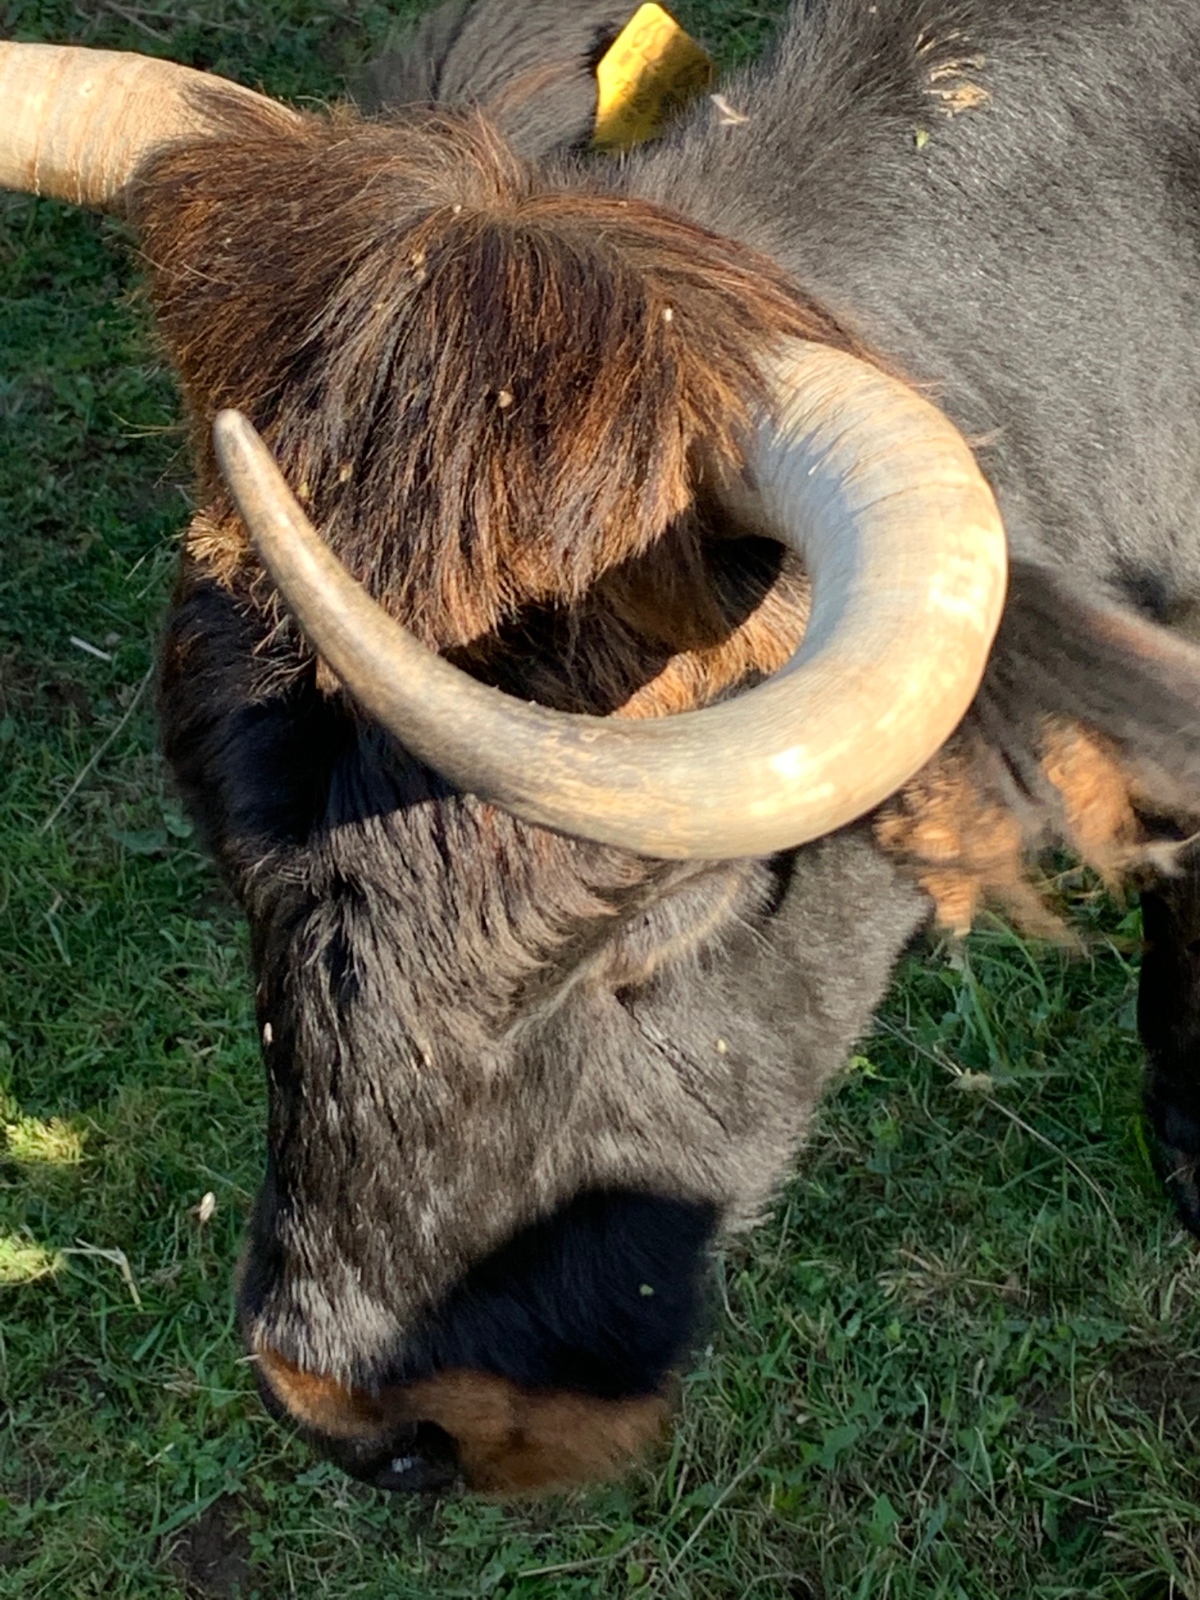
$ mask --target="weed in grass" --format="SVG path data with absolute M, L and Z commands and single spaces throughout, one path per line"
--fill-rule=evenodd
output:
M 773 1220 L 723 1259 L 710 1348 L 684 1386 L 681 1425 L 665 1460 L 622 1487 L 533 1507 L 400 1504 L 345 1481 L 263 1415 L 235 1338 L 228 1283 L 262 1162 L 263 1108 L 242 934 L 163 781 L 143 694 L 186 501 L 173 389 L 156 357 L 120 228 L 48 203 L 4 198 L 0 211 L 0 1126 L 0 1597 L 180 1597 L 571 1600 L 602 1596 L 774 1600 L 1157 1600 L 1200 1596 L 1200 1264 L 1162 1203 L 1138 1131 L 1139 1057 L 1131 1032 L 1137 921 L 1083 887 L 1084 957 L 1029 947 L 999 928 L 914 958 L 821 1123 Z M 167 53 L 297 97 L 333 93 L 343 64 L 375 46 L 409 7 L 298 0 L 197 0 L 189 5 L 9 0 L 0 32 Z M 781 5 L 696 0 L 679 14 L 729 62 L 762 48 Z

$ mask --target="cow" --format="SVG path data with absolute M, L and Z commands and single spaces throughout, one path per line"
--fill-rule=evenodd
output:
M 1035 877 L 1039 852 L 1061 846 L 1145 894 L 1142 1011 L 1149 1120 L 1185 1222 L 1200 1227 L 1196 1034 L 1200 880 L 1188 845 L 1200 810 L 1200 652 L 1189 636 L 1200 600 L 1200 353 L 1192 326 L 1200 275 L 1200 15 L 1178 0 L 809 0 L 793 7 L 775 50 L 655 145 L 599 166 L 563 152 L 576 133 L 506 132 L 479 106 L 304 113 L 158 61 L 32 46 L 0 46 L 0 183 L 122 212 L 139 233 L 157 316 L 191 416 L 198 490 L 163 642 L 158 704 L 166 759 L 249 923 L 269 1099 L 269 1159 L 238 1274 L 238 1311 L 265 1398 L 351 1472 L 382 1487 L 526 1492 L 612 1477 L 657 1440 L 701 1318 L 713 1242 L 753 1223 L 776 1190 L 824 1088 L 868 1025 L 898 957 L 934 918 L 960 930 L 987 904 L 1038 930 L 1056 922 Z

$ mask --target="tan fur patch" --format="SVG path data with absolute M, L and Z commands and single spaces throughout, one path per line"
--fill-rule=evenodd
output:
M 329 1378 L 307 1373 L 268 1348 L 258 1351 L 259 1368 L 279 1401 L 298 1424 L 334 1439 L 383 1444 L 398 1428 L 423 1422 L 435 1424 L 455 1441 L 464 1478 L 473 1490 L 503 1495 L 537 1493 L 614 1479 L 663 1436 L 669 1417 L 670 1405 L 661 1394 L 624 1400 L 605 1400 L 562 1390 L 526 1390 L 498 1376 L 469 1370 L 450 1371 L 410 1385 L 383 1389 L 376 1397 Z
M 766 677 L 779 670 L 791 658 L 803 638 L 812 597 L 808 580 L 796 559 L 789 556 L 776 582 L 763 593 L 756 607 L 740 623 L 721 618 L 706 637 L 697 637 L 697 618 L 714 609 L 713 585 L 698 580 L 685 594 L 680 605 L 672 611 L 660 604 L 661 589 L 652 581 L 612 597 L 618 614 L 644 635 L 657 638 L 672 647 L 674 653 L 660 671 L 619 706 L 617 714 L 637 719 L 677 714 L 712 702 L 722 693 L 755 677 Z
M 1047 796 L 1025 796 L 1020 817 L 995 784 L 988 749 L 980 742 L 958 741 L 948 746 L 879 811 L 874 825 L 878 844 L 906 862 L 935 903 L 939 922 L 953 932 L 966 933 L 984 904 L 996 905 L 1029 933 L 1062 938 L 1066 929 L 1036 881 L 1038 853 L 1056 842 L 1067 847 L 1112 888 L 1148 867 L 1169 870 L 1175 844 L 1149 839 L 1137 815 L 1138 787 L 1113 745 L 1091 729 L 1062 719 L 1046 723 L 1036 754 L 1050 791 Z
M 377 1438 L 382 1442 L 388 1432 L 388 1421 L 380 1400 L 363 1391 L 352 1389 L 330 1378 L 306 1372 L 265 1346 L 257 1351 L 258 1368 L 276 1398 L 294 1420 L 303 1426 L 336 1439 L 352 1439 L 368 1442 Z
M 226 588 L 232 589 L 236 577 L 248 559 L 251 549 L 249 538 L 238 517 L 228 517 L 218 521 L 203 510 L 193 516 L 186 532 L 184 543 L 185 554 L 207 575 Z
M 917 54 L 925 60 L 935 57 L 939 58 L 928 70 L 926 76 L 927 89 L 942 114 L 949 117 L 980 108 L 991 100 L 990 93 L 977 82 L 975 76 L 986 66 L 986 59 L 982 54 L 965 52 L 964 47 L 967 41 L 960 31 L 955 30 L 943 36 L 921 35 L 917 47 Z
M 986 900 L 1000 901 L 1026 926 L 1033 924 L 1048 932 L 1052 923 L 1028 880 L 1021 826 L 1010 811 L 982 791 L 966 753 L 947 747 L 880 810 L 874 826 L 879 845 L 911 864 L 921 885 L 934 901 L 939 922 L 953 932 L 965 935 Z
M 527 1494 L 610 1480 L 625 1471 L 663 1435 L 669 1416 L 669 1403 L 660 1395 L 624 1400 L 604 1400 L 564 1391 L 526 1391 L 503 1379 L 472 1371 L 451 1371 L 412 1386 L 403 1392 L 406 1420 L 433 1421 L 456 1441 L 467 1482 L 473 1489 L 500 1494 Z
M 1134 811 L 1130 777 L 1119 764 L 1115 749 L 1098 735 L 1074 723 L 1052 722 L 1047 729 L 1041 749 L 1042 768 L 1062 798 L 1064 820 L 1068 841 L 1084 860 L 1112 884 L 1141 859 L 1144 836 Z
M 929 75 L 930 92 L 937 101 L 943 114 L 952 117 L 967 111 L 976 110 L 987 104 L 991 97 L 988 91 L 964 75 L 969 68 L 977 68 L 983 66 L 983 57 L 975 57 L 964 63 L 956 62 L 947 63 L 935 69 Z

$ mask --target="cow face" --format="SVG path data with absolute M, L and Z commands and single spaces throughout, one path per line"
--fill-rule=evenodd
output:
M 387 815 L 402 850 L 355 861 L 355 836 L 385 828 L 342 818 L 327 831 L 334 871 L 305 906 L 293 900 L 271 928 L 289 942 L 261 964 L 260 1005 L 271 1085 L 270 1169 L 255 1212 L 239 1294 L 243 1325 L 267 1392 L 345 1465 L 385 1486 L 431 1485 L 460 1470 L 472 1488 L 518 1492 L 611 1476 L 662 1432 L 672 1379 L 702 1325 L 705 1259 L 717 1227 L 749 1222 L 765 1203 L 808 1119 L 822 1078 L 834 1067 L 881 985 L 887 959 L 875 948 L 872 972 L 852 997 L 809 990 L 796 944 L 805 902 L 833 890 L 837 851 L 819 851 L 802 865 L 674 870 L 565 917 L 583 882 L 573 846 L 506 877 L 498 863 L 538 847 L 515 826 L 457 798 L 410 799 Z M 903 890 L 902 938 L 920 912 Z M 861 843 L 856 869 L 872 872 L 880 860 Z
M 387 1486 L 432 1486 L 459 1472 L 476 1488 L 515 1491 L 612 1475 L 662 1431 L 670 1380 L 700 1325 L 705 1259 L 718 1225 L 748 1218 L 762 1205 L 808 1110 L 783 1033 L 745 1010 L 743 970 L 752 965 L 780 1013 L 791 967 L 759 928 L 786 889 L 787 873 L 756 865 L 666 868 L 533 830 L 449 789 L 355 711 L 262 594 L 240 526 L 215 481 L 193 529 L 164 655 L 161 701 L 166 751 L 252 923 L 262 1045 L 270 1083 L 270 1160 L 240 1273 L 239 1309 L 266 1395 L 349 1469 Z M 274 436 L 298 441 L 292 471 L 341 532 L 343 553 L 401 617 L 484 676 L 552 704 L 645 715 L 691 702 L 785 658 L 802 624 L 806 594 L 799 572 L 754 543 L 735 560 L 707 556 L 692 498 L 689 433 L 709 422 L 709 460 L 728 456 L 748 402 L 745 331 L 715 326 L 703 363 L 686 337 L 675 396 L 627 371 L 651 341 L 678 340 L 654 257 L 695 278 L 694 240 L 662 239 L 624 203 L 597 201 L 611 243 L 597 254 L 595 222 L 528 190 L 528 176 L 481 130 L 457 129 L 459 165 L 447 168 L 441 125 L 399 141 L 344 128 L 392 172 L 388 185 L 343 175 L 315 212 L 339 241 L 336 261 L 297 224 L 292 199 L 315 152 L 252 139 L 224 164 L 179 150 L 147 178 L 139 206 L 165 329 L 201 419 L 226 399 L 289 394 Z M 278 237 L 295 287 L 268 340 L 253 331 L 278 291 L 259 274 L 263 225 Z M 227 212 L 211 196 L 238 162 L 281 161 L 286 172 L 231 181 Z M 248 190 L 279 207 L 269 225 L 243 212 Z M 327 180 L 342 146 L 314 124 Z M 213 302 L 201 307 L 189 263 L 203 257 Z M 590 325 L 572 309 L 599 287 L 602 316 Z M 693 420 L 663 433 L 653 413 L 663 404 Z M 697 306 L 726 292 L 713 273 L 697 284 Z
M 896 951 L 921 916 L 920 901 L 861 835 L 843 836 L 773 863 L 663 866 L 537 831 L 452 792 L 314 677 L 282 684 L 267 651 L 253 649 L 258 620 L 207 577 L 182 590 L 170 622 L 162 695 L 167 753 L 218 847 L 251 919 L 263 1050 L 270 1082 L 269 1171 L 252 1220 L 239 1294 L 243 1322 L 266 1392 L 342 1463 L 387 1485 L 431 1483 L 458 1471 L 481 1489 L 528 1489 L 611 1474 L 661 1432 L 673 1375 L 703 1325 L 705 1258 L 718 1228 L 744 1225 L 762 1209 L 806 1125 L 820 1085 L 866 1020 Z M 853 926 L 833 912 L 850 902 L 860 910 Z M 827 964 L 849 976 L 831 992 Z

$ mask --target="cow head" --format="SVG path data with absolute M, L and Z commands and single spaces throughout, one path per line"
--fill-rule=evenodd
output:
M 995 506 L 966 446 L 940 414 L 870 362 L 768 260 L 629 196 L 518 162 L 482 121 L 417 115 L 383 125 L 305 116 L 136 58 L 2 46 L 0 94 L 18 107 L 0 181 L 124 210 L 140 229 L 163 334 L 195 421 L 200 493 L 164 651 L 161 703 L 167 754 L 250 921 L 270 1103 L 269 1162 L 239 1279 L 241 1319 L 267 1396 L 348 1467 L 385 1486 L 433 1484 L 458 1472 L 483 1490 L 525 1490 L 611 1475 L 662 1430 L 672 1375 L 699 1325 L 704 1257 L 716 1230 L 750 1222 L 771 1195 L 826 1076 L 860 1027 L 920 909 L 914 892 L 853 832 L 794 851 L 855 821 L 917 772 L 949 734 L 974 695 L 1002 605 L 1005 549 Z M 803 941 L 842 938 L 821 959 L 853 966 L 852 995 L 823 992 L 796 958 Z

